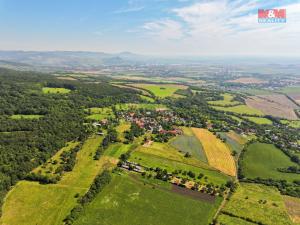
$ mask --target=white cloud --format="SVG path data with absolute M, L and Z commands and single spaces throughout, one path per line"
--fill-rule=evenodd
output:
M 182 28 L 180 23 L 173 20 L 168 19 L 164 19 L 164 20 L 157 21 L 145 23 L 143 26 L 144 29 L 147 30 L 148 34 L 158 39 L 165 40 L 177 40 L 183 37 Z
M 179 8 L 172 9 L 171 11 L 174 15 L 174 19 L 162 19 L 159 21 L 149 22 L 144 25 L 144 28 L 151 31 L 152 36 L 160 37 L 163 40 L 171 40 L 178 36 L 181 40 L 180 43 L 172 46 L 168 42 L 169 51 L 175 51 L 179 53 L 206 54 L 212 53 L 213 54 L 293 54 L 300 53 L 300 2 L 298 1 L 292 4 L 284 5 L 279 5 L 273 8 L 285 8 L 287 11 L 287 23 L 281 24 L 262 24 L 257 22 L 257 10 L 261 8 L 269 8 L 271 2 L 267 1 L 251 1 L 239 0 L 235 1 L 225 0 L 214 0 L 212 1 L 203 1 Z

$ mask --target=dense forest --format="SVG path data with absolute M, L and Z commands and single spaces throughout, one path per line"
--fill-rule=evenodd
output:
M 44 162 L 69 141 L 74 140 L 82 141 L 88 136 L 92 129 L 90 125 L 84 125 L 85 115 L 84 109 L 90 107 L 109 106 L 117 103 L 132 102 L 139 100 L 138 96 L 134 90 L 123 89 L 112 86 L 107 83 L 107 79 L 103 79 L 96 83 L 86 83 L 74 81 L 66 81 L 58 80 L 53 75 L 30 72 L 22 72 L 4 69 L 0 69 L 0 194 L 1 202 L 5 194 L 17 181 L 26 177 L 31 170 Z M 46 94 L 42 92 L 42 87 L 63 87 L 72 91 L 68 94 Z M 10 118 L 13 115 L 39 115 L 39 118 L 16 119 Z

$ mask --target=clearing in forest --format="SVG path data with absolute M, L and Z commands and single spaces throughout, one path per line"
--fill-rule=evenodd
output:
M 64 218 L 68 215 L 70 211 L 77 203 L 77 199 L 74 195 L 78 194 L 81 196 L 88 190 L 95 177 L 103 168 L 110 167 L 112 162 L 110 157 L 106 156 L 101 157 L 100 160 L 94 160 L 93 156 L 101 142 L 103 137 L 95 136 L 85 141 L 81 150 L 77 153 L 76 164 L 71 172 L 66 172 L 58 183 L 54 184 L 39 184 L 38 182 L 22 181 L 18 182 L 16 186 L 7 194 L 3 207 L 3 213 L 0 222 L 1 224 L 18 225 L 34 225 L 38 224 L 49 225 L 61 225 Z
M 163 98 L 165 97 L 169 97 L 173 95 L 174 95 L 175 92 L 180 89 L 187 89 L 187 86 L 182 85 L 170 84 L 130 84 L 131 86 L 147 90 L 154 94 L 155 96 Z
M 43 93 L 48 94 L 66 94 L 70 92 L 71 91 L 70 89 L 62 88 L 55 88 L 49 87 L 45 87 L 43 88 L 42 89 Z
M 219 216 L 218 218 L 218 222 L 223 222 L 228 221 L 225 223 L 231 225 L 240 224 L 248 224 L 245 219 L 246 218 L 249 220 L 254 221 L 258 224 L 266 224 L 273 225 L 277 224 L 284 225 L 291 225 L 292 223 L 286 211 L 285 205 L 283 199 L 283 197 L 276 188 L 258 184 L 251 184 L 241 183 L 237 190 L 234 192 L 229 201 L 221 211 L 225 214 L 225 217 Z M 236 221 L 236 218 L 239 218 L 241 223 L 232 223 Z
M 214 134 L 209 131 L 205 129 L 197 128 L 192 128 L 192 129 L 196 136 L 200 141 L 201 142 L 207 157 L 209 165 L 210 165 L 215 168 L 228 175 L 232 176 L 236 176 L 236 168 L 234 159 L 231 154 L 231 152 L 227 145 L 217 138 Z
M 242 104 L 239 102 L 234 100 L 234 96 L 228 93 L 226 93 L 221 95 L 223 98 L 223 100 L 213 101 L 208 101 L 209 104 L 217 106 L 230 106 Z
M 10 116 L 10 119 L 16 119 L 14 120 L 25 119 L 30 119 L 28 120 L 33 119 L 38 119 L 43 117 L 43 115 L 27 115 L 21 114 L 18 114 Z

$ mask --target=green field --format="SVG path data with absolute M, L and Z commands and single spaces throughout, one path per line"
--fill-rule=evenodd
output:
M 147 96 L 141 95 L 140 96 L 142 99 L 147 101 L 151 103 L 155 102 L 156 101 L 152 98 Z
M 112 109 L 108 107 L 100 108 L 96 107 L 92 107 L 84 110 L 90 114 L 91 115 L 86 116 L 87 119 L 92 120 L 99 120 L 97 121 L 111 117 L 115 117 L 114 116 Z
M 287 180 L 288 182 L 292 182 L 299 179 L 299 175 L 291 173 L 283 173 L 278 171 L 277 168 L 285 168 L 291 166 L 297 166 L 297 164 L 292 162 L 281 150 L 276 148 L 274 145 L 261 143 L 254 143 L 249 146 L 244 154 L 244 157 L 241 164 L 243 173 L 246 178 L 255 178 L 259 177 L 264 179 L 268 179 L 270 178 L 276 180 Z
M 170 141 L 170 145 L 177 149 L 178 150 L 185 153 L 185 152 L 189 152 L 191 155 L 200 160 L 207 163 L 207 159 L 204 151 L 200 141 L 194 136 L 185 135 L 181 135 L 176 137 Z
M 56 184 L 52 184 L 42 185 L 36 182 L 22 181 L 18 182 L 16 186 L 9 192 L 5 199 L 3 207 L 3 214 L 1 218 L 1 224 L 18 225 L 34 225 L 38 224 L 49 225 L 61 225 L 63 220 L 69 213 L 72 208 L 77 204 L 77 199 L 73 196 L 78 193 L 82 195 L 87 191 L 93 181 L 95 176 L 103 169 L 104 165 L 109 166 L 110 159 L 106 156 L 97 161 L 92 158 L 97 148 L 100 144 L 102 140 L 101 136 L 96 136 L 88 139 L 84 144 L 82 148 L 77 154 L 77 160 L 73 171 L 65 173 L 60 181 Z
M 248 184 L 242 183 L 238 188 L 236 192 L 232 195 L 229 201 L 225 206 L 222 211 L 232 214 L 239 217 L 248 218 L 253 221 L 260 222 L 263 224 L 267 224 L 272 225 L 277 224 L 284 225 L 288 225 L 292 224 L 285 207 L 283 198 L 280 194 L 275 188 L 257 184 Z M 228 225 L 238 224 L 235 218 L 226 216 L 226 218 L 220 218 L 220 222 L 225 219 L 229 222 Z M 246 222 L 239 224 L 247 224 Z M 241 220 L 237 221 L 241 223 Z
M 178 89 L 185 89 L 188 87 L 181 85 L 163 84 L 135 84 L 131 86 L 147 90 L 154 94 L 155 96 L 163 98 L 165 97 L 169 97 L 173 95 Z
M 66 94 L 70 92 L 71 90 L 64 88 L 55 88 L 47 87 L 43 87 L 42 89 L 43 93 L 50 94 Z
M 22 119 L 38 119 L 43 117 L 43 115 L 30 115 L 16 114 L 18 115 L 13 115 L 9 117 L 12 119 L 17 119 L 15 120 Z
M 232 135 L 227 134 L 229 133 L 222 132 L 217 133 L 220 134 L 221 137 L 226 139 L 226 142 L 225 142 L 228 147 L 229 147 L 232 152 L 235 151 L 237 154 L 235 156 L 236 161 L 238 157 L 240 152 L 241 152 L 243 148 L 243 144 L 245 144 L 240 142 L 243 142 L 235 139 L 237 138 L 233 138 Z M 241 136 L 237 135 L 243 140 L 244 140 Z
M 300 86 L 290 86 L 292 87 L 287 87 L 280 89 L 281 92 L 287 94 L 300 94 Z
M 213 101 L 208 101 L 209 104 L 217 106 L 229 106 L 241 104 L 240 102 L 236 101 L 233 100 L 234 96 L 230 94 L 226 93 L 221 95 L 223 98 L 223 100 Z
M 260 116 L 265 115 L 262 112 L 256 109 L 248 107 L 247 105 L 237 105 L 239 106 L 228 107 L 212 106 L 212 108 L 213 108 L 220 111 L 231 112 L 239 114 L 252 115 L 256 115 Z
M 235 217 L 229 216 L 225 214 L 220 214 L 218 217 L 218 221 L 221 225 L 225 224 L 223 225 L 256 225 L 255 223 L 249 222 L 243 219 L 242 219 Z
M 168 225 L 187 225 L 209 224 L 221 201 L 219 197 L 215 203 L 210 203 L 197 200 L 184 196 L 175 193 L 170 190 L 170 183 L 169 188 L 163 187 L 159 187 L 153 188 L 153 185 L 145 184 L 137 178 L 130 177 L 125 174 L 121 175 L 114 175 L 114 176 L 110 184 L 100 193 L 96 197 L 90 204 L 86 206 L 83 212 L 75 222 L 74 224 L 83 225 L 99 224 L 104 225 L 139 225 L 143 224 Z
M 190 162 L 184 162 L 181 160 L 171 159 L 167 157 L 163 157 L 149 153 L 138 151 L 134 151 L 131 155 L 130 160 L 129 158 L 130 161 L 138 163 L 146 167 L 150 168 L 154 168 L 158 167 L 164 169 L 165 169 L 169 172 L 172 172 L 176 170 L 189 171 L 190 171 L 194 172 L 197 176 L 201 173 L 208 178 L 206 180 L 204 177 L 200 179 L 202 180 L 196 179 L 204 183 L 209 183 L 211 182 L 215 184 L 220 185 L 226 183 L 230 178 L 227 176 L 218 172 L 218 171 L 212 169 L 208 166 L 205 164 L 201 164 L 195 165 L 187 164 Z
M 300 128 L 300 120 L 292 120 L 294 121 L 286 120 L 280 120 L 281 123 L 289 126 L 293 128 Z
M 250 121 L 260 125 L 272 125 L 272 121 L 266 118 L 258 117 L 244 117 L 245 119 L 250 120 Z
M 139 109 L 146 109 L 150 110 L 163 109 L 167 109 L 167 107 L 165 105 L 161 104 L 150 104 L 144 103 L 140 104 L 130 103 L 125 103 L 123 104 L 117 104 L 116 107 L 117 110 L 122 110 Z

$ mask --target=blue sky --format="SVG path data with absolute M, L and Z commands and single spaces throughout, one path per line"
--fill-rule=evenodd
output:
M 143 54 L 162 55 L 230 55 L 234 54 L 253 55 L 295 55 L 300 54 L 300 1 L 283 0 L 279 1 L 271 0 L 266 1 L 246 0 L 142 0 L 0 0 L 0 34 L 1 39 L 0 50 L 70 50 L 115 52 L 130 51 Z M 257 24 L 257 10 L 261 8 L 265 9 L 274 8 L 285 8 L 287 12 L 287 24 Z

